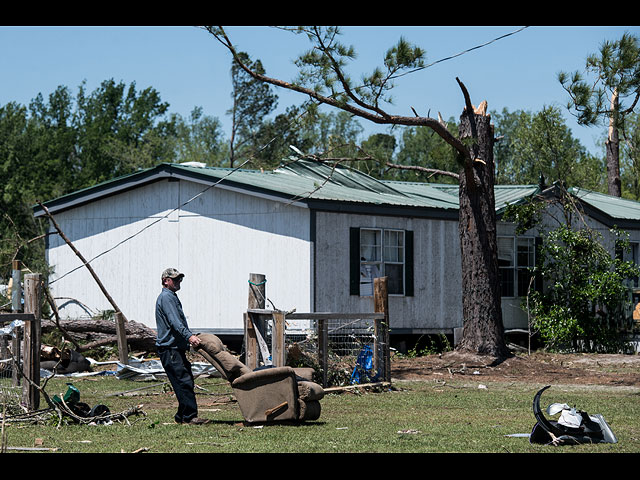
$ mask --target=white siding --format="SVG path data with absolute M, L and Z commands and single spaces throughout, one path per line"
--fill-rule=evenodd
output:
M 211 330 L 223 333 L 242 332 L 242 314 L 247 306 L 249 273 L 265 273 L 267 280 L 266 295 L 278 308 L 308 311 L 310 307 L 312 251 L 309 235 L 309 213 L 306 209 L 254 196 L 245 195 L 218 188 L 210 189 L 176 212 L 171 211 L 204 190 L 205 186 L 186 181 L 172 182 L 164 180 L 57 214 L 56 220 L 85 258 L 90 259 L 124 241 L 113 250 L 91 262 L 100 279 L 127 318 L 155 328 L 154 305 L 161 288 L 160 275 L 166 267 L 175 267 L 186 274 L 179 296 L 193 330 Z M 49 262 L 56 270 L 51 277 L 53 296 L 74 298 L 95 312 L 112 308 L 84 266 L 56 282 L 56 279 L 80 265 L 80 261 L 58 236 L 54 234 L 50 239 Z M 67 303 L 62 310 L 62 315 L 73 318 L 85 313 L 74 303 Z

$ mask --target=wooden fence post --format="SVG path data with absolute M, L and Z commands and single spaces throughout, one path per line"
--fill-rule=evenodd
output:
M 328 378 L 328 320 L 324 318 L 318 318 L 317 322 L 318 350 L 318 362 L 321 369 L 322 377 L 322 386 L 327 388 Z
M 21 354 L 21 346 L 23 328 L 17 327 L 13 331 L 12 342 L 13 361 L 12 368 L 12 385 L 16 387 L 21 385 L 21 376 L 18 369 L 22 369 Z M 22 301 L 21 268 L 21 262 L 18 260 L 12 260 L 12 289 L 11 294 L 12 308 L 12 312 L 17 313 L 23 311 Z
M 29 313 L 33 315 L 33 320 L 26 320 L 24 323 L 24 351 L 23 372 L 30 382 L 24 382 L 23 387 L 23 395 L 22 400 L 30 410 L 35 410 L 39 409 L 40 397 L 40 393 L 35 385 L 40 385 L 40 360 L 41 338 L 41 305 L 42 291 L 41 274 L 25 274 L 24 287 L 24 295 L 25 299 L 24 308 L 25 313 Z
M 387 277 L 382 277 L 378 278 L 374 278 L 374 312 L 384 314 L 384 319 L 375 319 L 374 362 L 379 373 L 382 373 L 383 381 L 389 382 L 391 377 L 390 370 L 389 322 L 388 301 L 388 296 Z
M 115 312 L 116 331 L 118 348 L 119 358 L 120 363 L 128 366 L 128 352 L 126 332 L 124 315 L 120 312 Z
M 258 343 L 255 328 L 262 322 L 258 315 L 244 314 L 244 338 L 245 364 L 252 370 L 258 366 Z M 264 309 L 266 304 L 266 282 L 265 275 L 252 273 L 251 272 L 249 282 L 248 309 Z M 262 328 L 261 335 L 264 330 Z

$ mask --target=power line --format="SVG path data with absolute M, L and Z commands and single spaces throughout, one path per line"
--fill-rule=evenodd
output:
M 443 58 L 424 66 L 416 68 L 410 71 L 404 72 L 400 74 L 390 77 L 392 79 L 398 78 L 417 71 L 423 70 L 431 67 L 436 64 L 458 57 L 462 55 L 478 49 L 489 45 L 497 41 L 516 34 L 529 27 L 530 26 L 524 26 L 514 31 L 495 38 L 489 41 L 479 45 L 470 48 L 453 55 Z

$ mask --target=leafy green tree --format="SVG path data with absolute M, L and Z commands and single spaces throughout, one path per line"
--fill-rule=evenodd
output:
M 2 241 L 0 245 L 0 277 L 9 278 L 11 274 L 11 260 L 25 260 L 27 265 L 35 271 L 45 272 L 43 242 L 31 242 L 31 240 L 43 234 L 42 225 L 34 219 L 30 207 L 40 198 L 47 194 L 49 190 L 56 188 L 55 181 L 59 174 L 55 160 L 49 163 L 42 162 L 41 150 L 46 144 L 39 136 L 43 131 L 29 117 L 26 107 L 11 102 L 0 108 L 0 213 L 0 234 Z M 30 260 L 37 257 L 38 262 Z
M 623 252 L 629 249 L 628 235 L 614 227 L 608 231 L 610 235 L 606 241 L 601 232 L 591 228 L 585 223 L 580 203 L 561 186 L 557 185 L 553 196 L 533 198 L 529 203 L 509 205 L 503 217 L 516 223 L 516 233 L 520 234 L 536 227 L 543 242 L 537 252 L 537 264 L 531 272 L 536 281 L 532 284 L 526 300 L 526 307 L 532 319 L 531 326 L 541 337 L 548 349 L 557 351 L 624 352 L 628 346 L 619 333 L 632 325 L 631 280 L 637 278 L 640 268 L 633 261 L 623 261 Z M 543 221 L 542 211 L 555 210 L 558 214 L 555 225 Z
M 0 108 L 0 206 L 2 213 L 0 220 L 0 232 L 2 239 L 0 250 L 0 276 L 8 276 L 13 258 L 21 260 L 31 269 L 46 272 L 43 242 L 31 242 L 45 233 L 44 224 L 33 218 L 31 207 L 39 200 L 44 201 L 162 161 L 173 161 L 176 152 L 171 139 L 175 138 L 175 127 L 171 120 L 163 119 L 169 105 L 162 102 L 159 95 L 152 87 L 138 92 L 133 82 L 128 88 L 122 83 L 106 80 L 93 93 L 87 94 L 83 83 L 74 99 L 67 87 L 60 86 L 45 100 L 42 94 L 37 95 L 27 108 L 12 102 Z
M 224 137 L 221 122 L 215 117 L 204 115 L 202 107 L 195 107 L 187 119 L 177 114 L 172 115 L 172 120 L 175 127 L 175 137 L 173 138 L 176 162 L 185 162 L 190 161 L 203 163 L 210 166 L 223 166 L 227 164 L 229 153 L 229 147 Z M 167 143 L 172 142 L 171 138 L 166 138 Z
M 254 146 L 255 155 L 251 160 L 251 164 L 256 168 L 275 168 L 285 159 L 292 155 L 291 145 L 302 151 L 312 151 L 316 147 L 313 131 L 316 116 L 312 113 L 306 112 L 301 106 L 291 106 L 286 108 L 285 112 L 277 115 L 272 119 L 264 119 L 259 126 L 259 129 L 251 139 Z
M 606 147 L 607 182 L 609 195 L 621 197 L 621 189 L 619 147 L 619 130 L 624 129 L 626 118 L 634 109 L 640 96 L 640 42 L 637 36 L 625 33 L 620 40 L 603 42 L 598 54 L 589 55 L 586 60 L 585 75 L 575 71 L 571 76 L 563 71 L 557 77 L 570 96 L 569 109 L 574 109 L 579 123 L 585 125 L 596 125 L 602 121 L 608 121 L 609 126 Z
M 542 176 L 549 183 L 559 180 L 570 186 L 576 186 L 601 191 L 604 187 L 604 173 L 603 164 L 595 157 L 589 154 L 579 141 L 573 137 L 558 108 L 545 106 L 541 111 L 533 113 L 526 111 L 509 112 L 506 108 L 499 114 L 494 114 L 496 133 L 501 138 L 496 149 L 496 182 L 502 184 L 537 184 Z
M 398 177 L 394 173 L 390 173 L 386 165 L 393 161 L 397 143 L 396 137 L 392 135 L 383 133 L 378 133 L 371 135 L 361 143 L 360 147 L 362 152 L 371 157 L 371 159 L 357 161 L 353 165 L 353 167 L 377 178 L 386 178 L 393 179 Z
M 539 271 L 546 284 L 545 292 L 533 292 L 530 297 L 530 306 L 535 326 L 549 349 L 606 353 L 625 353 L 625 343 L 620 339 L 619 329 L 630 326 L 632 321 L 630 292 L 625 282 L 638 275 L 639 269 L 631 262 L 623 262 L 604 247 L 602 236 L 599 232 L 586 228 L 575 229 L 568 225 L 562 225 L 543 236 L 542 260 Z
M 396 173 L 397 179 L 410 180 L 416 180 L 417 175 L 422 180 L 431 182 L 458 183 L 457 175 L 450 175 L 450 171 L 457 174 L 459 168 L 456 151 L 430 128 L 421 126 L 403 130 L 400 147 L 395 159 L 394 167 L 401 170 Z M 448 131 L 454 132 L 458 125 L 451 118 L 447 124 Z M 420 167 L 410 169 L 404 167 Z
M 150 137 L 163 136 L 171 131 L 163 117 L 168 109 L 168 104 L 161 101 L 159 93 L 151 87 L 138 92 L 134 82 L 127 87 L 123 82 L 117 83 L 111 79 L 102 82 L 100 87 L 87 96 L 83 83 L 76 98 L 77 110 L 75 127 L 78 135 L 76 143 L 77 155 L 75 188 L 80 188 L 111 179 L 116 176 L 131 172 L 136 167 L 124 161 L 122 155 L 112 155 L 114 142 L 134 148 L 143 148 Z M 152 157 L 160 156 L 158 151 L 151 151 Z M 155 143 L 162 152 L 161 142 Z
M 242 157 L 247 158 L 257 154 L 255 142 L 252 141 L 264 120 L 277 106 L 277 96 L 272 93 L 269 85 L 255 79 L 239 66 L 238 62 L 233 60 L 231 70 L 233 106 L 226 112 L 231 116 L 232 122 L 229 144 L 229 167 L 233 168 L 237 158 Z M 263 74 L 264 69 L 260 60 L 252 61 L 245 52 L 239 52 L 240 61 L 247 64 L 254 70 Z

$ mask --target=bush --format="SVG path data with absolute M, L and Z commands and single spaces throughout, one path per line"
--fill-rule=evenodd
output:
M 545 292 L 533 292 L 529 298 L 530 310 L 534 319 L 533 323 L 549 349 L 609 353 L 625 351 L 626 347 L 619 334 L 620 329 L 630 326 L 631 319 L 630 310 L 631 304 L 630 291 L 624 281 L 638 275 L 638 268 L 631 262 L 625 262 L 611 255 L 602 244 L 601 234 L 585 228 L 574 230 L 564 224 L 544 236 L 541 251 L 541 260 L 536 269 L 544 280 Z M 623 249 L 628 245 L 619 232 L 611 230 L 619 240 L 616 244 Z

